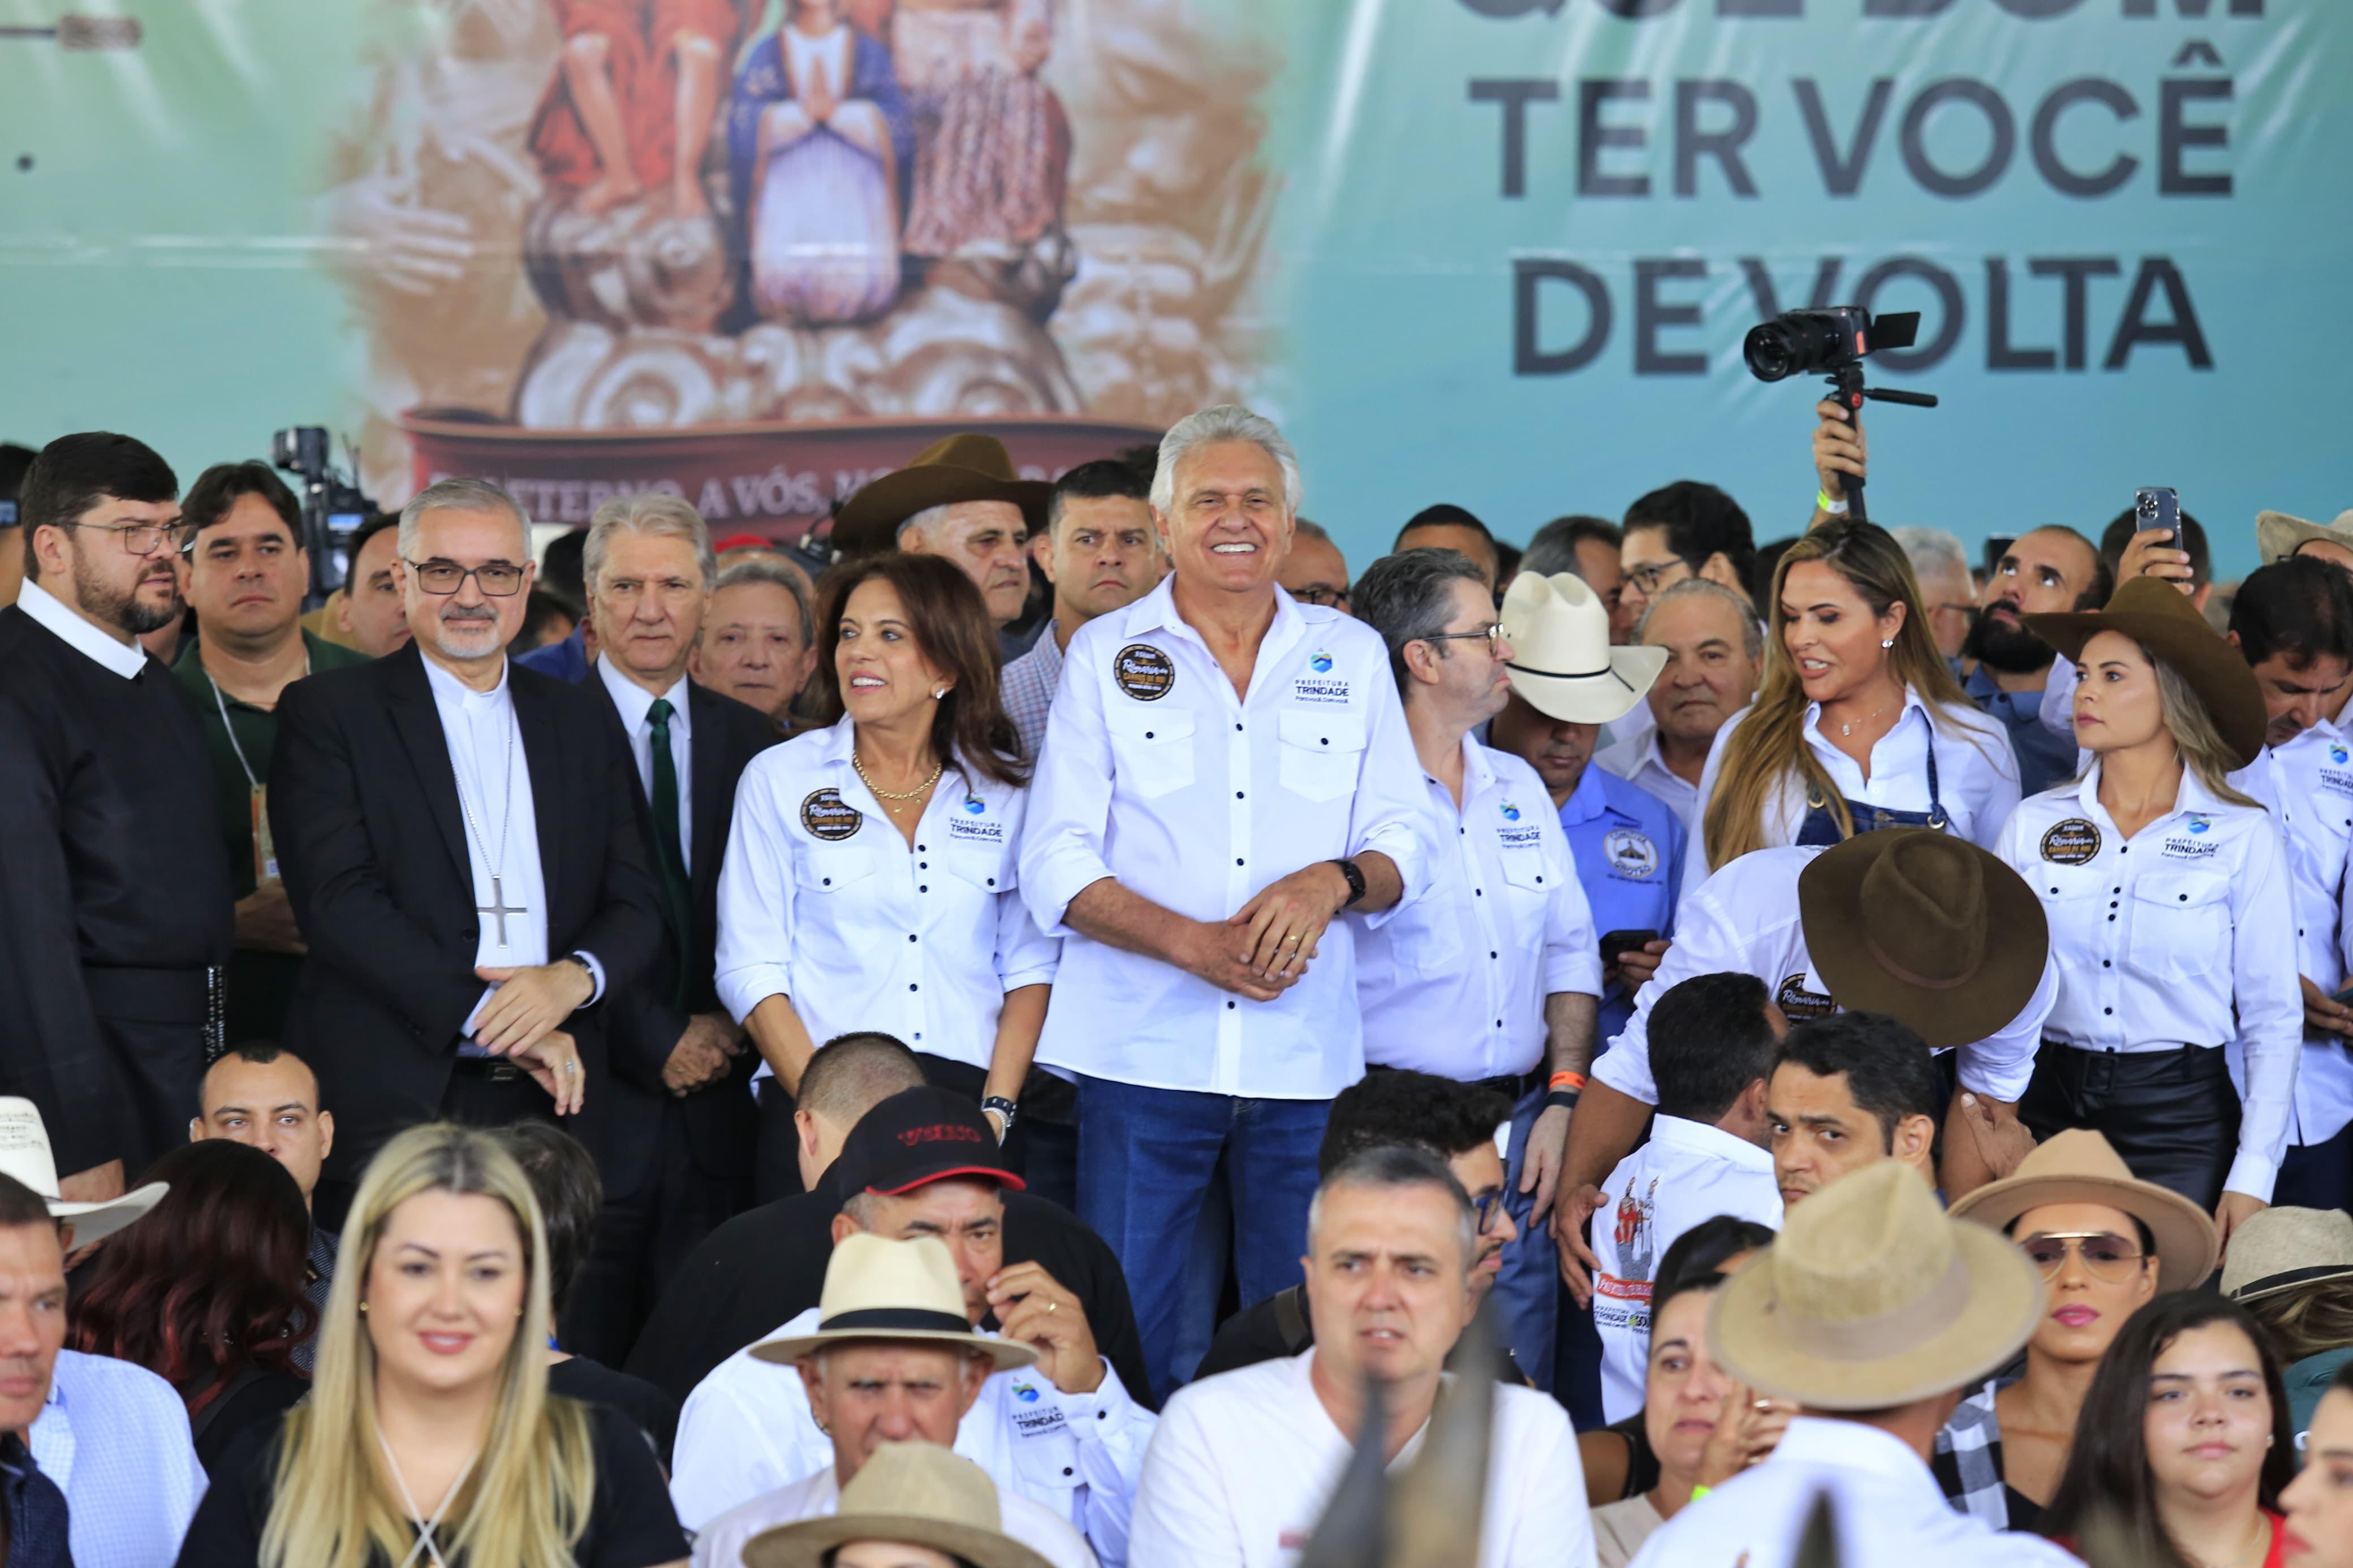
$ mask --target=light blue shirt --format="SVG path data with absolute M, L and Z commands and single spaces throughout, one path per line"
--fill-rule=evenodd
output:
M 1688 837 L 1681 818 L 1665 802 L 1601 767 L 1589 763 L 1559 814 L 1589 910 L 1597 939 L 1616 931 L 1648 929 L 1671 937 L 1679 890 L 1683 880 Z M 1623 1029 L 1631 1013 L 1632 996 L 1622 984 L 1615 984 L 1602 995 L 1596 1039 L 1609 1041 Z M 1615 953 L 1604 955 L 1605 964 L 1615 960 Z
M 40 1468 L 65 1492 L 70 1515 L 69 1537 L 75 1568 L 168 1568 L 176 1561 L 183 1538 L 207 1486 L 195 1450 L 186 1409 L 168 1382 L 144 1368 L 121 1360 L 61 1350 L 58 1356 L 47 1405 L 29 1432 L 29 1447 Z

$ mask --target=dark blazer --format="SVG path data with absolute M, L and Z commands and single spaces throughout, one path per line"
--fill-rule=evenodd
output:
M 766 714 L 689 680 L 691 826 L 689 888 L 688 984 L 683 1010 L 671 1004 L 679 947 L 662 900 L 664 936 L 660 953 L 644 983 L 616 999 L 609 1024 L 613 1072 L 622 1082 L 615 1116 L 632 1129 L 618 1145 L 649 1149 L 666 1091 L 661 1070 L 692 1014 L 723 1011 L 714 988 L 718 879 L 731 829 L 737 784 L 747 763 L 778 740 Z M 697 1165 L 707 1176 L 748 1182 L 758 1119 L 749 1082 L 760 1058 L 747 1044 L 726 1077 L 677 1101 Z M 614 742 L 630 760 L 631 802 L 659 887 L 650 808 L 619 713 L 601 676 L 591 670 L 581 682 L 604 716 Z M 618 1167 L 607 1173 L 609 1190 L 628 1192 L 638 1172 Z
M 455 773 L 419 650 L 413 644 L 364 667 L 313 675 L 285 689 L 268 802 L 282 875 L 310 952 L 288 1025 L 290 1044 L 317 1069 L 323 1100 L 341 1124 L 326 1174 L 353 1180 L 386 1137 L 439 1114 L 462 1029 L 484 989 L 474 973 L 479 927 Z M 532 786 L 547 904 L 550 957 L 585 950 L 605 968 L 607 1003 L 628 995 L 655 966 L 662 940 L 658 886 L 633 809 L 634 768 L 587 692 L 510 664 L 508 678 Z M 587 1078 L 576 1134 L 602 1157 L 611 1114 L 607 1042 L 611 1008 L 600 1003 L 575 1012 L 564 1026 L 577 1039 Z

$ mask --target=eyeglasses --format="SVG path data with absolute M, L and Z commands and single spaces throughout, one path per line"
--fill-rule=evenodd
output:
M 1347 590 L 1321 584 L 1316 584 L 1288 591 L 1295 602 L 1321 607 L 1345 607 L 1348 598 Z
M 504 563 L 491 563 L 474 568 L 464 568 L 451 563 L 438 561 L 421 563 L 403 559 L 415 574 L 423 591 L 433 595 L 449 595 L 459 591 L 469 575 L 474 578 L 484 595 L 500 597 L 512 596 L 521 590 L 525 568 Z
M 1491 654 L 1496 652 L 1503 643 L 1504 627 L 1498 620 L 1473 631 L 1435 634 L 1418 639 L 1435 643 L 1451 640 L 1482 639 L 1486 641 Z
M 72 526 L 117 533 L 125 552 L 135 557 L 149 557 L 167 544 L 174 552 L 183 552 L 193 543 L 196 531 L 186 525 L 131 524 L 121 525 L 83 522 Z
M 1477 1235 L 1485 1236 L 1493 1228 L 1495 1215 L 1501 1212 L 1505 1200 L 1505 1194 L 1501 1191 L 1482 1193 L 1472 1199 L 1477 1220 Z
M 1624 574 L 1624 579 L 1646 596 L 1656 596 L 1669 574 L 1679 571 L 1687 574 L 1695 571 L 1691 563 L 1681 558 L 1676 558 L 1670 561 L 1629 568 Z
M 2120 1282 L 2136 1272 L 2146 1256 L 2123 1237 L 2105 1233 L 2058 1233 L 2035 1235 L 2020 1243 L 2021 1250 L 2047 1281 L 2057 1277 L 2071 1252 L 2080 1259 L 2086 1272 L 2095 1279 L 2109 1282 Z

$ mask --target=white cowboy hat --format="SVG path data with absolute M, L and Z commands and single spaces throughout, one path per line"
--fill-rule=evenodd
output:
M 966 1315 L 963 1289 L 945 1244 L 932 1236 L 900 1241 L 860 1232 L 844 1238 L 834 1249 L 826 1273 L 816 1331 L 765 1341 L 751 1348 L 754 1358 L 787 1366 L 832 1344 L 879 1340 L 925 1342 L 987 1354 L 999 1372 L 1034 1364 L 1039 1356 L 1030 1345 L 975 1332 Z
M 2258 512 L 2256 523 L 2260 556 L 2265 564 L 2290 558 L 2302 544 L 2319 539 L 2353 550 L 2353 510 L 2344 510 L 2329 524 L 2317 523 L 2278 511 L 2265 510 Z
M 1625 715 L 1644 699 L 1669 657 L 1662 647 L 1611 647 L 1609 612 L 1587 584 L 1569 572 L 1545 576 L 1525 573 L 1515 575 L 1505 594 L 1500 614 L 1514 654 L 1507 668 L 1514 691 L 1552 719 L 1569 722 L 1605 723 Z
M 52 1152 L 40 1112 L 31 1100 L 0 1096 L 0 1173 L 13 1178 L 44 1200 L 52 1217 L 74 1226 L 73 1245 L 77 1249 L 109 1237 L 148 1213 L 168 1191 L 167 1183 L 153 1183 L 104 1203 L 62 1202 Z
M 856 1542 L 877 1541 L 928 1547 L 982 1568 L 1051 1568 L 1045 1556 L 1004 1534 L 997 1489 L 986 1471 L 953 1451 L 919 1441 L 881 1444 L 841 1489 L 837 1512 L 763 1531 L 745 1545 L 741 1556 L 749 1568 L 819 1568 L 835 1549 Z

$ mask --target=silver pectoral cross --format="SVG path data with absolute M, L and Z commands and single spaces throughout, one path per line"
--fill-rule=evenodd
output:
M 502 949 L 509 945 L 505 918 L 511 914 L 520 914 L 528 912 L 526 906 L 504 906 L 501 879 L 495 873 L 492 878 L 493 890 L 493 902 L 491 906 L 477 906 L 477 913 L 496 917 L 498 924 L 497 945 Z

